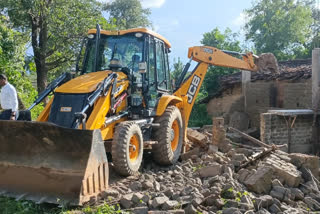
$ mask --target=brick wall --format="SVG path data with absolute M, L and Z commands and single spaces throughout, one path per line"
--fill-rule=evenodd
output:
M 242 112 L 244 111 L 244 100 L 242 94 L 241 87 L 242 86 L 238 85 L 236 87 L 228 89 L 224 91 L 221 97 L 210 100 L 208 104 L 207 105 L 207 110 L 208 114 L 212 117 L 224 117 L 225 123 L 228 124 L 229 122 L 230 116 L 233 112 L 237 111 Z
M 278 84 L 282 84 L 283 90 L 283 104 L 282 108 L 288 109 L 292 108 L 296 108 L 307 109 L 312 107 L 312 86 L 311 79 L 301 82 L 291 83 L 285 82 L 281 82 Z
M 251 127 L 259 127 L 260 125 L 260 114 L 263 113 L 267 112 L 268 109 L 270 109 L 270 97 L 274 94 L 272 90 L 270 90 L 274 87 L 274 83 L 273 81 L 269 82 L 264 82 L 260 81 L 258 82 L 249 83 L 247 87 L 245 92 L 247 97 L 247 105 L 246 112 L 249 116 L 251 124 L 250 123 Z
M 261 133 L 261 141 L 262 141 L 268 144 L 274 144 L 278 145 L 283 144 L 288 144 L 288 130 L 286 120 L 284 116 L 277 115 L 272 113 L 265 113 L 261 115 L 260 131 Z M 308 154 L 312 153 L 312 146 L 311 142 L 312 132 L 312 127 L 313 115 L 298 115 L 291 130 L 291 143 L 290 152 L 293 153 L 295 152 Z M 288 121 L 288 117 L 286 116 L 286 117 Z
M 242 91 L 241 84 L 234 85 L 234 87 L 224 91 L 221 97 L 212 99 L 207 106 L 207 110 L 210 116 L 215 117 L 223 116 L 227 125 L 228 125 L 230 116 L 234 111 L 246 112 L 250 119 L 250 127 L 260 127 L 260 114 L 266 112 L 271 109 L 304 109 L 311 108 L 312 104 L 311 78 L 306 80 L 286 81 L 261 81 L 251 82 L 247 84 L 244 91 Z M 245 95 L 247 99 L 243 99 Z

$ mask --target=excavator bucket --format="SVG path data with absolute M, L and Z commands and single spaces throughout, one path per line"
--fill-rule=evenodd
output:
M 259 72 L 265 73 L 278 74 L 279 74 L 279 69 L 277 60 L 275 56 L 271 53 L 262 53 L 255 61 L 255 62 L 258 68 Z
M 86 202 L 96 198 L 101 192 L 107 189 L 109 176 L 108 165 L 104 144 L 101 135 L 100 130 L 83 130 L 63 128 L 50 123 L 18 121 L 0 121 L 0 195 L 35 201 L 39 203 L 46 202 L 60 204 L 65 203 L 73 205 L 81 205 Z

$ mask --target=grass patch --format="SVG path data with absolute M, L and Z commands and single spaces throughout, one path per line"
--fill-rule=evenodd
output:
M 30 201 L 26 201 L 20 200 L 22 201 L 16 201 L 15 199 L 4 197 L 0 197 L 0 214 L 33 214 L 37 213 L 42 214 L 57 214 L 62 213 L 62 209 L 57 207 L 56 205 L 52 205 L 48 204 L 40 205 L 34 203 Z
M 0 197 L 0 214 L 77 214 L 81 213 L 86 214 L 125 214 L 128 213 L 120 209 L 119 205 L 109 205 L 105 203 L 96 207 L 89 207 L 91 206 L 77 208 L 59 207 L 53 204 L 42 204 L 40 205 L 30 201 L 20 200 L 22 201 L 16 201 L 15 199 L 4 197 Z

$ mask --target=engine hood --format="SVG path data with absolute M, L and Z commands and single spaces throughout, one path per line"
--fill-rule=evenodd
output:
M 82 75 L 71 80 L 62 85 L 55 90 L 55 92 L 62 93 L 70 93 L 74 94 L 81 93 L 89 93 L 94 91 L 97 87 L 97 85 L 111 73 L 111 71 L 98 71 L 100 72 L 95 72 Z M 117 72 L 118 76 L 117 80 L 121 79 L 125 79 L 126 75 L 125 74 L 121 72 Z

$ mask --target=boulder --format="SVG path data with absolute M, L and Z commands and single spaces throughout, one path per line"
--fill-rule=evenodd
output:
M 279 179 L 283 179 L 284 183 L 290 187 L 298 187 L 301 181 L 301 172 L 297 170 L 296 166 L 283 160 L 275 155 L 271 154 L 269 157 L 265 159 L 264 163 L 272 168 L 274 173 Z
M 123 208 L 128 209 L 133 205 L 132 199 L 133 195 L 132 193 L 124 195 L 123 195 L 121 199 L 120 200 L 120 204 Z
M 195 147 L 195 148 L 181 155 L 181 159 L 183 160 L 187 160 L 192 158 L 190 157 L 194 155 L 199 155 L 201 150 L 200 149 L 199 147 Z
M 319 158 L 320 157 L 311 155 L 296 153 L 292 153 L 288 155 L 291 159 L 291 163 L 292 163 L 299 168 L 302 167 L 304 167 L 310 169 L 313 175 L 318 179 L 319 179 Z
M 160 208 L 165 202 L 169 200 L 166 196 L 161 196 L 163 197 L 159 196 L 161 197 L 155 197 L 152 201 L 152 207 L 155 209 Z
M 271 181 L 273 173 L 273 171 L 271 167 L 265 166 L 260 166 L 255 173 L 249 176 L 244 182 L 244 183 L 250 191 L 252 191 L 259 194 L 264 193 L 269 193 L 269 192 L 271 188 Z
M 190 128 L 188 128 L 187 131 L 187 138 L 192 141 L 192 142 L 197 144 L 201 147 L 204 147 L 205 148 L 207 144 L 208 139 L 207 136 L 197 131 Z
M 270 195 L 275 198 L 276 198 L 281 201 L 288 202 L 291 200 L 289 199 L 295 199 L 293 198 L 292 197 L 290 189 L 280 186 L 276 186 L 271 190 Z
M 210 166 L 206 166 L 199 169 L 198 172 L 201 178 L 212 177 L 217 176 L 215 175 L 220 175 L 222 172 L 222 166 L 219 164 L 216 163 Z
M 167 202 L 166 200 L 162 206 L 162 209 L 165 210 L 170 210 L 175 209 L 179 206 L 179 202 L 178 201 L 174 201 L 168 200 Z
M 268 195 L 265 195 L 261 196 L 255 199 L 254 205 L 256 208 L 257 209 L 262 208 L 260 207 L 265 208 L 269 207 L 273 204 L 273 200 L 272 196 Z
M 142 207 L 137 207 L 130 210 L 132 212 L 130 213 L 137 214 L 148 214 L 148 207 L 146 206 Z
M 310 197 L 306 197 L 305 196 L 304 201 L 312 211 L 320 211 L 320 204 L 319 202 L 315 200 Z

